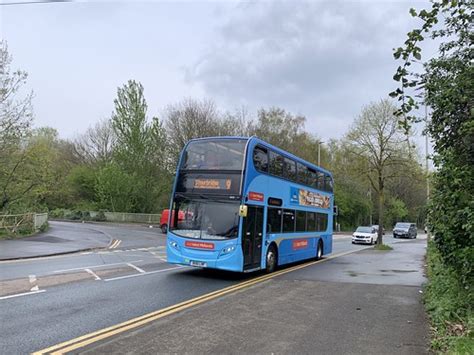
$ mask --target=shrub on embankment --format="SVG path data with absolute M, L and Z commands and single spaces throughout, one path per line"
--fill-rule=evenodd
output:
M 474 336 L 472 332 L 474 321 L 473 311 L 474 299 L 472 290 L 472 286 L 466 285 L 460 278 L 455 269 L 444 261 L 439 251 L 435 246 L 433 242 L 430 242 L 428 247 L 427 256 L 427 275 L 429 280 L 425 288 L 424 301 L 428 315 L 431 321 L 432 339 L 431 345 L 433 350 L 437 352 L 456 354 L 471 354 L 474 347 Z

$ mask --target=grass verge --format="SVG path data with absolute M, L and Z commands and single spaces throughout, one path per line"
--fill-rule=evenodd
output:
M 473 314 L 474 296 L 471 288 L 463 286 L 454 270 L 444 263 L 439 253 L 433 243 L 429 243 L 427 254 L 427 270 L 428 282 L 425 287 L 424 300 L 426 310 L 430 319 L 432 333 L 431 346 L 433 351 L 437 353 L 460 354 L 472 354 L 474 347 L 474 337 L 472 331 L 474 320 Z
M 374 247 L 375 250 L 380 250 L 385 251 L 392 250 L 394 249 L 390 246 L 385 244 L 376 244 Z

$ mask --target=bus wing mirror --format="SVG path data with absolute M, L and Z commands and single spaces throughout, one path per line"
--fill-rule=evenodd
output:
M 247 215 L 248 209 L 247 205 L 240 205 L 239 210 L 239 216 L 244 217 L 248 216 Z

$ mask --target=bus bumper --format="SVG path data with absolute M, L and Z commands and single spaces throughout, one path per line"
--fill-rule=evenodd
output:
M 213 249 L 203 249 L 187 246 L 186 241 L 191 241 L 187 238 L 179 238 L 168 232 L 166 251 L 167 251 L 167 262 L 171 264 L 177 264 L 187 266 L 192 266 L 202 268 L 210 268 L 238 272 L 242 272 L 243 256 L 241 246 L 237 244 L 237 240 L 219 241 L 205 242 L 213 245 Z

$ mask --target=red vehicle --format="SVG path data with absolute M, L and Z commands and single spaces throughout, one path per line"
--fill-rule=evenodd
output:
M 166 209 L 162 211 L 160 221 L 160 227 L 163 233 L 167 233 L 168 228 L 169 210 L 170 209 Z M 184 220 L 185 219 L 185 215 L 183 211 L 179 211 L 178 214 L 178 223 Z

